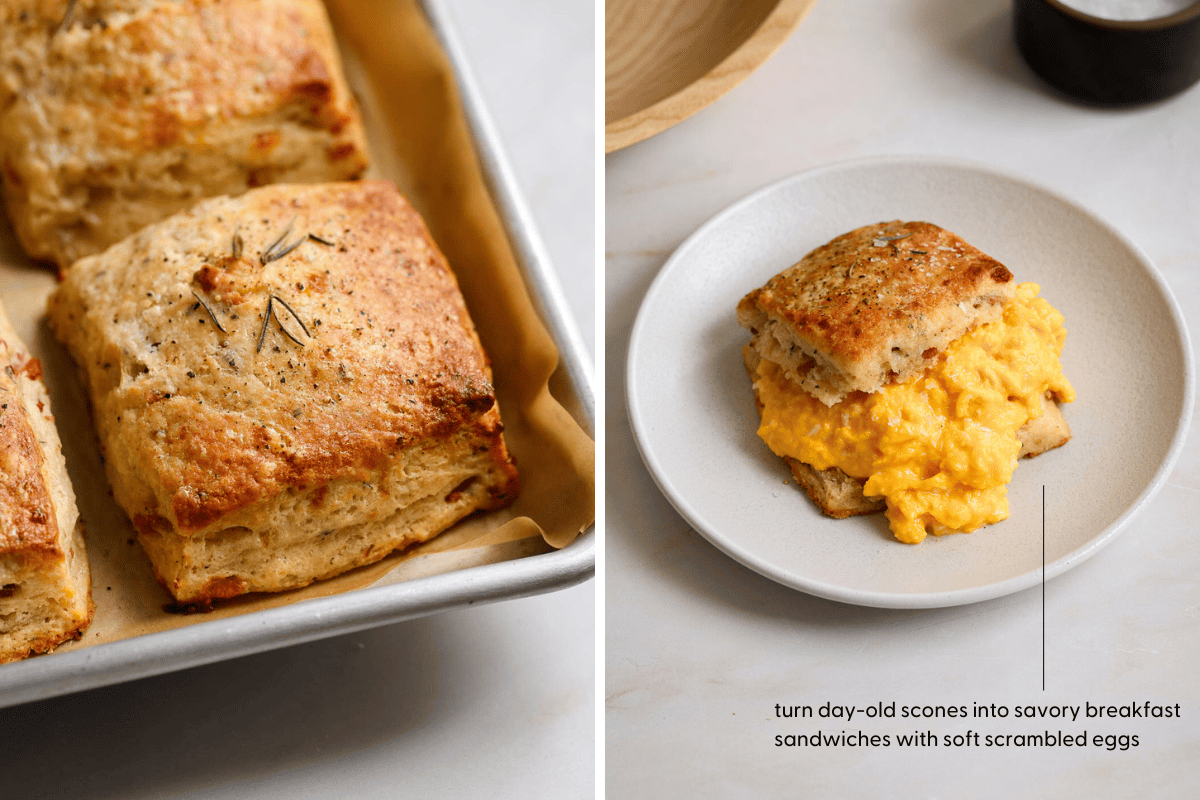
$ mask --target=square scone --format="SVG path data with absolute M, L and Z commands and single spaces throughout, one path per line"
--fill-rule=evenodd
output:
M 231 195 L 268 183 L 328 182 L 357 178 L 367 166 L 365 139 L 353 99 L 344 79 L 331 28 L 321 0 L 11 0 L 0 5 L 0 170 L 8 213 L 28 255 L 65 267 L 79 257 L 100 252 L 111 244 L 208 196 Z
M 200 604 L 248 592 L 290 589 L 381 559 L 395 550 L 428 540 L 473 511 L 507 506 L 519 490 L 516 471 L 505 445 L 488 362 L 452 273 L 419 216 L 390 182 L 373 181 L 322 185 L 277 185 L 253 190 L 237 198 L 212 198 L 73 265 L 49 302 L 49 321 L 82 370 L 115 498 L 131 518 L 160 581 L 180 602 Z
M 92 619 L 93 607 L 90 586 L 90 572 L 75 495 L 67 471 L 38 359 L 31 356 L 0 307 L 0 663 L 18 660 L 34 654 L 46 652 L 65 641 L 79 637 Z
M 887 382 L 908 380 L 929 365 L 936 354 L 972 327 L 998 319 L 1003 305 L 1014 297 L 1016 284 L 1008 268 L 951 232 L 927 222 L 889 222 L 857 228 L 808 253 L 803 259 L 742 299 L 737 308 L 739 324 L 755 332 L 750 345 L 758 355 L 783 367 L 788 378 L 829 406 L 854 391 L 874 392 Z

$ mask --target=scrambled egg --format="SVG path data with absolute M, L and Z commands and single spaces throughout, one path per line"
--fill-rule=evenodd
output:
M 891 530 L 901 542 L 919 543 L 928 531 L 938 535 L 967 531 L 1008 518 L 1007 490 L 1021 446 L 1015 434 L 1028 420 L 1040 417 L 1045 391 L 1066 402 L 1074 401 L 1074 391 L 1062 373 L 1059 360 L 1065 337 L 1062 315 L 1039 297 L 1037 284 L 1019 284 L 1015 299 L 1005 306 L 1001 319 L 978 327 L 952 343 L 924 373 L 902 384 L 891 384 L 872 394 L 855 393 L 829 408 L 783 377 L 777 366 L 763 359 L 758 368 L 762 422 L 758 434 L 777 455 L 793 457 L 820 470 L 836 466 L 851 476 L 865 480 L 864 494 L 869 497 L 885 497 Z

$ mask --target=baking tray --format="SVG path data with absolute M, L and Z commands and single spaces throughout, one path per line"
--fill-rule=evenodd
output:
M 586 581 L 594 575 L 596 538 L 593 525 L 562 549 L 390 584 L 364 588 L 230 617 L 202 620 L 177 628 L 35 657 L 0 667 L 0 708 L 188 668 L 433 614 L 455 608 L 551 592 Z M 440 0 L 421 0 L 420 6 L 440 42 L 456 78 L 462 108 L 494 206 L 498 212 L 531 299 L 559 351 L 559 366 L 549 384 L 556 398 L 589 434 L 594 436 L 594 394 L 591 365 L 529 211 L 520 194 L 513 173 L 469 67 L 467 57 L 446 4 Z

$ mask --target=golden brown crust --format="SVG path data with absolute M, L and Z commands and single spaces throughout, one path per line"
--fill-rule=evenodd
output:
M 185 0 L 176 3 L 145 0 L 80 0 L 69 9 L 66 1 L 14 0 L 0 5 L 0 153 L 6 201 L 23 244 L 31 255 L 66 265 L 204 197 L 235 193 L 274 181 L 311 182 L 356 178 L 366 168 L 365 139 L 340 65 L 324 7 L 318 0 Z
M 1053 393 L 1047 392 L 1042 401 L 1043 414 L 1037 418 L 1030 420 L 1017 431 L 1016 435 L 1022 446 L 1017 457 L 1031 458 L 1064 445 L 1070 440 L 1072 435 L 1068 424 L 1060 409 Z
M 739 322 L 756 334 L 751 344 L 765 357 L 784 367 L 787 375 L 830 406 L 853 391 L 873 392 L 889 381 L 903 381 L 925 368 L 936 354 L 969 329 L 998 317 L 1001 307 L 1016 293 L 1012 275 L 1004 266 L 950 232 L 930 223 L 894 221 L 865 226 L 843 235 L 807 254 L 802 260 L 747 295 L 738 305 Z
M 18 381 L 21 374 L 35 380 L 40 374 L 40 364 L 37 359 L 30 359 L 19 344 L 10 338 L 11 330 L 0 311 L 0 410 L 0 497 L 0 553 L 39 553 L 47 557 L 61 557 L 57 521 L 49 487 L 45 478 L 44 456 L 31 423 Z
M 21 659 L 33 654 L 46 652 L 67 639 L 77 638 L 90 621 L 92 614 L 89 571 L 78 512 L 41 376 L 40 362 L 29 354 L 0 307 L 0 663 Z
M 79 640 L 92 620 L 94 606 L 90 609 L 87 617 L 81 620 L 68 631 L 60 633 L 48 633 L 21 645 L 19 649 L 6 652 L 0 652 L 0 663 L 9 663 L 38 655 L 42 655 L 67 642 Z
M 863 491 L 865 481 L 848 475 L 836 466 L 821 471 L 790 457 L 783 457 L 797 483 L 824 514 L 836 519 L 844 519 L 849 517 L 881 512 L 886 509 L 886 501 L 882 498 L 867 498 Z
M 364 182 L 309 186 L 271 185 L 234 199 L 211 199 L 72 266 L 49 305 L 51 326 L 69 347 L 85 375 L 116 498 L 131 516 L 143 539 L 156 536 L 211 537 L 236 527 L 262 532 L 283 503 L 312 505 L 314 520 L 352 505 L 367 519 L 396 504 L 403 490 L 394 471 L 414 449 L 470 435 L 467 451 L 485 454 L 489 491 L 461 513 L 510 501 L 516 492 L 516 473 L 504 444 L 487 361 L 450 268 L 418 215 L 389 182 Z M 335 503 L 325 498 L 330 486 L 367 485 L 371 492 Z M 223 594 L 236 583 L 216 581 L 208 593 Z M 356 520 L 341 516 L 335 529 Z

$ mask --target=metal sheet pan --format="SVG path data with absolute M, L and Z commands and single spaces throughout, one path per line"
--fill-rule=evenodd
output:
M 0 708 L 197 666 L 472 605 L 499 601 L 559 590 L 588 580 L 594 574 L 596 538 L 594 527 L 561 550 L 446 573 L 395 584 L 378 586 L 227 618 L 202 621 L 187 626 L 9 664 L 0 669 Z M 530 294 L 561 353 L 561 366 L 552 385 L 565 405 L 589 433 L 594 430 L 594 393 L 591 364 L 504 153 L 444 4 L 438 0 L 423 0 L 425 12 L 440 39 L 458 79 L 462 102 L 492 197 L 501 216 Z

